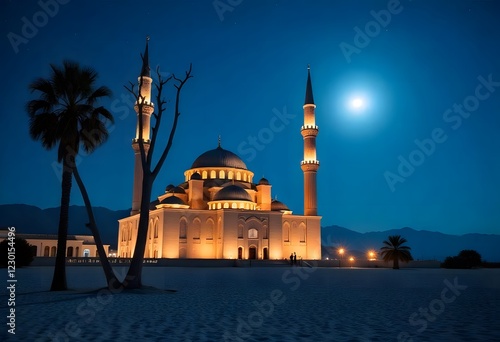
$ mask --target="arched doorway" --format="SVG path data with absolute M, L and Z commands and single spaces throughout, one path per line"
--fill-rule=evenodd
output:
M 257 259 L 257 250 L 255 246 L 253 246 L 249 248 L 249 254 L 248 259 Z
M 268 248 L 266 247 L 267 248 L 263 248 L 263 259 L 267 260 L 268 258 L 269 260 L 268 252 Z
M 185 247 L 181 247 L 179 250 L 179 258 L 181 259 L 185 259 L 187 256 L 187 251 Z
M 238 259 L 243 259 L 243 249 L 244 248 L 240 247 L 238 249 Z

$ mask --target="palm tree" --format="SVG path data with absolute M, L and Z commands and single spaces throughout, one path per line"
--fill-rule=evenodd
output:
M 90 153 L 105 141 L 108 137 L 107 122 L 113 122 L 113 115 L 102 106 L 96 107 L 97 102 L 101 99 L 111 95 L 110 89 L 103 86 L 96 88 L 97 72 L 91 68 L 82 68 L 76 63 L 64 60 L 62 68 L 51 64 L 51 73 L 48 79 L 38 78 L 28 86 L 31 92 L 36 92 L 39 97 L 27 103 L 27 111 L 29 115 L 29 128 L 30 136 L 35 140 L 40 140 L 44 148 L 49 150 L 57 146 L 57 156 L 58 162 L 62 163 L 62 190 L 58 234 L 57 254 L 51 291 L 67 290 L 65 266 L 66 245 L 68 225 L 68 214 L 72 182 L 73 170 L 76 166 L 75 159 L 81 147 L 85 152 Z
M 402 245 L 408 241 L 399 235 L 388 236 L 388 240 L 383 241 L 384 246 L 380 248 L 381 250 L 381 255 L 384 261 L 387 262 L 393 261 L 393 269 L 399 269 L 399 261 L 406 262 L 413 260 L 410 250 L 411 248 L 407 246 Z

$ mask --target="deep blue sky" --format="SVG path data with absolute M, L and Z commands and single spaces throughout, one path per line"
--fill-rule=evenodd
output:
M 0 176 L 1 185 L 0 204 L 25 203 L 45 208 L 58 206 L 60 199 L 59 175 L 53 169 L 56 151 L 47 151 L 29 138 L 25 102 L 34 97 L 28 92 L 28 84 L 38 76 L 48 76 L 49 64 L 68 59 L 96 68 L 100 76 L 97 84 L 110 86 L 114 94 L 104 105 L 113 110 L 117 121 L 107 143 L 90 156 L 83 156 L 79 166 L 94 205 L 117 209 L 130 208 L 133 173 L 133 154 L 130 144 L 135 132 L 136 117 L 123 86 L 138 79 L 146 35 L 150 35 L 150 62 L 153 68 L 159 64 L 165 73 L 183 73 L 192 61 L 194 78 L 187 84 L 183 93 L 179 126 L 173 148 L 154 188 L 154 194 L 160 195 L 168 183 L 182 183 L 184 173 L 198 155 L 217 146 L 217 136 L 222 134 L 222 146 L 240 155 L 257 179 L 264 176 L 273 184 L 272 192 L 296 213 L 303 212 L 302 141 L 300 131 L 308 63 L 311 68 L 317 120 L 320 130 L 317 142 L 320 167 L 318 175 L 318 203 L 323 225 L 335 224 L 359 231 L 384 230 L 403 226 L 459 234 L 470 232 L 495 233 L 500 232 L 500 136 L 500 87 L 495 84 L 479 90 L 480 101 L 475 98 L 480 76 L 500 83 L 500 26 L 498 22 L 500 4 L 495 1 L 403 1 L 392 9 L 391 1 L 244 1 L 219 16 L 212 1 L 72 1 L 60 6 L 53 16 L 43 16 L 39 3 L 2 0 L 1 26 L 2 76 L 0 125 L 4 134 Z M 239 146 L 268 126 L 276 111 L 297 115 L 253 157 Z M 419 165 L 392 189 L 386 180 L 386 172 L 397 174 L 401 156 L 408 161 L 410 154 Z M 441 142 L 422 160 L 415 142 L 431 138 L 435 129 Z M 22 36 L 24 22 L 36 20 L 40 27 L 16 47 L 11 41 L 14 34 Z M 346 58 L 340 46 L 354 45 L 357 32 L 368 29 L 370 41 L 357 40 L 359 50 Z M 352 96 L 364 96 L 368 102 L 363 113 L 352 112 L 346 105 Z M 372 11 L 386 10 L 389 5 L 394 12 L 385 27 L 375 24 Z M 455 105 L 465 102 L 471 114 L 459 122 Z M 75 184 L 71 204 L 83 204 Z M 169 130 L 167 118 L 164 122 L 164 138 Z

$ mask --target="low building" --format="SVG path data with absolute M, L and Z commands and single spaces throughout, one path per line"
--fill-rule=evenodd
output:
M 33 246 L 33 255 L 37 257 L 55 257 L 57 252 L 57 244 L 58 236 L 55 234 L 24 234 L 16 233 L 16 237 L 25 239 L 29 244 Z M 85 235 L 68 235 L 67 238 L 66 257 L 98 257 L 97 247 L 93 236 Z M 0 240 L 6 239 L 8 236 L 8 231 L 5 227 L 0 230 Z M 103 245 L 107 255 L 109 254 L 109 245 Z

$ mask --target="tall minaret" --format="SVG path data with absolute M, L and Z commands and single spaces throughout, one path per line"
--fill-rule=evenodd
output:
M 151 115 L 154 111 L 154 105 L 151 101 L 151 95 L 152 79 L 150 76 L 150 72 L 148 50 L 148 45 L 149 37 L 147 37 L 145 51 L 142 57 L 142 67 L 140 75 L 138 78 L 140 94 L 143 99 L 138 101 L 143 101 L 142 110 L 142 138 L 146 154 L 149 150 L 150 144 L 150 121 Z M 135 156 L 133 193 L 131 215 L 138 214 L 140 210 L 143 174 L 139 143 L 139 121 L 140 119 L 138 102 L 136 102 L 134 108 L 137 114 L 137 121 L 136 136 L 132 143 L 132 146 Z
M 315 110 L 316 106 L 314 103 L 310 72 L 310 67 L 308 64 L 308 75 L 306 89 L 305 102 L 303 107 L 304 111 L 304 124 L 300 130 L 304 140 L 304 158 L 301 165 L 304 175 L 304 215 L 309 216 L 317 216 L 317 194 L 316 177 L 319 166 L 319 162 L 316 158 L 316 137 L 318 134 L 318 127 L 315 122 Z

